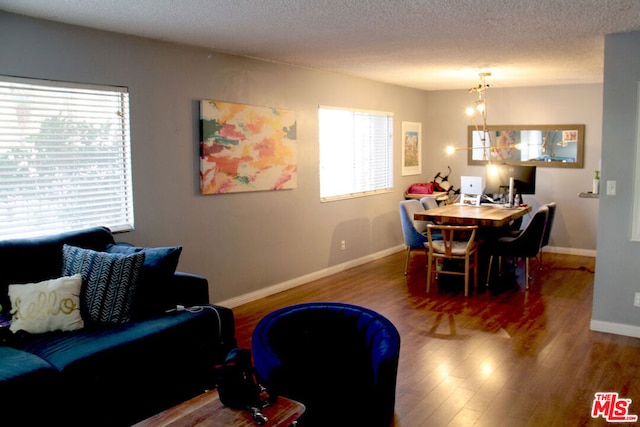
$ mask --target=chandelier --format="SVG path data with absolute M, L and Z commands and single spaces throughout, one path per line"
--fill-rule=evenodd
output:
M 486 83 L 486 77 L 491 76 L 491 72 L 479 72 L 480 81 L 478 85 L 470 88 L 468 92 L 477 94 L 477 98 L 474 106 L 470 106 L 466 110 L 467 115 L 472 119 L 475 130 L 479 135 L 483 152 L 483 160 L 487 160 L 490 156 L 490 152 L 492 148 L 491 143 L 491 136 L 488 130 L 487 123 L 487 107 L 486 90 L 491 86 Z M 446 147 L 447 154 L 452 154 L 456 151 L 474 149 L 469 147 L 462 148 L 451 146 Z M 473 147 L 477 149 L 479 147 Z

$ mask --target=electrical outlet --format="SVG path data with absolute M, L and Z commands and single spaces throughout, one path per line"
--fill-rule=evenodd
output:
M 347 241 L 343 240 L 341 242 L 341 250 L 344 250 L 342 251 L 346 250 L 346 242 Z
M 616 181 L 612 180 L 610 180 L 606 182 L 606 194 L 609 195 L 616 195 Z
M 640 307 L 640 292 L 636 292 L 635 295 L 634 302 L 634 306 L 639 307 Z

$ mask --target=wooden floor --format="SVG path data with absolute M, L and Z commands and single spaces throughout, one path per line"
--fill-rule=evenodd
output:
M 239 345 L 250 348 L 253 328 L 264 315 L 280 307 L 305 301 L 340 301 L 366 306 L 383 314 L 395 324 L 402 338 L 394 426 L 573 426 L 610 425 L 603 418 L 591 419 L 591 410 L 595 392 L 617 392 L 621 398 L 632 399 L 629 414 L 640 414 L 640 339 L 589 331 L 592 305 L 595 258 L 545 253 L 544 262 L 547 267 L 539 271 L 537 261 L 531 260 L 533 277 L 529 291 L 512 288 L 499 291 L 475 293 L 466 299 L 460 286 L 442 290 L 436 286 L 426 295 L 424 254 L 413 254 L 408 277 L 403 274 L 405 254 L 401 252 L 257 301 L 234 308 Z M 524 283 L 520 274 L 517 282 Z

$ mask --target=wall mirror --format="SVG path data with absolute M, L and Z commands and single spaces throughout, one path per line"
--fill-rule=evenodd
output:
M 482 129 L 476 130 L 475 126 L 468 126 L 468 165 L 482 165 L 490 162 L 495 162 L 546 167 L 583 168 L 584 140 L 585 125 L 497 125 L 487 126 L 486 135 Z

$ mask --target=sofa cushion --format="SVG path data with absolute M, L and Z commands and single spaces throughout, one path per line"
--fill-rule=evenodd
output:
M 2 409 L 0 417 L 0 423 L 4 426 L 33 425 L 52 425 L 61 420 L 60 413 L 62 396 L 60 392 L 63 388 L 60 373 L 46 361 L 35 355 L 9 347 L 0 346 L 0 393 Z
M 107 246 L 106 253 L 112 253 L 129 254 L 144 253 L 145 257 L 139 284 L 134 299 L 132 312 L 134 319 L 141 319 L 160 314 L 166 310 L 175 306 L 172 302 L 169 294 L 170 284 L 173 280 L 183 246 L 149 248 L 133 246 L 127 243 L 118 243 Z
M 81 273 L 83 281 L 80 304 L 83 316 L 86 323 L 98 325 L 124 323 L 130 321 L 133 298 L 140 275 L 145 256 L 144 252 L 129 255 L 119 254 L 112 254 L 63 245 L 63 265 L 62 274 L 67 275 Z
M 0 347 L 0 393 L 2 409 L 0 417 L 0 423 L 4 426 L 36 425 L 43 426 L 61 423 L 61 408 L 67 407 L 69 402 L 63 405 L 65 390 L 60 372 L 55 369 L 45 360 L 35 355 L 9 347 Z
M 3 307 L 3 311 L 7 312 L 11 309 L 8 296 L 8 285 L 13 284 L 35 283 L 60 277 L 62 265 L 62 248 L 64 244 L 100 251 L 104 250 L 108 244 L 115 242 L 109 229 L 104 227 L 93 227 L 93 228 L 39 237 L 15 239 L 0 240 L 0 260 L 2 260 L 2 268 L 0 272 L 0 303 Z
M 48 362 L 37 356 L 30 353 L 9 347 L 0 346 L 0 390 L 6 389 L 7 393 L 0 393 L 0 396 L 7 396 L 12 392 L 15 387 L 16 382 L 26 380 L 28 376 L 35 378 L 42 376 L 49 377 L 56 377 L 58 372 Z M 43 386 L 45 381 L 39 380 L 32 383 L 35 388 L 39 382 Z
M 15 284 L 9 286 L 9 295 L 13 309 L 13 319 L 10 327 L 12 331 L 22 330 L 32 333 L 43 333 L 57 330 L 68 331 L 84 328 L 84 323 L 80 313 L 80 295 L 82 280 L 80 273 L 72 276 L 49 280 L 37 283 L 25 284 Z
M 177 311 L 147 320 L 115 325 L 108 328 L 93 329 L 89 328 L 71 332 L 56 332 L 35 335 L 25 334 L 17 338 L 16 346 L 46 360 L 61 373 L 67 387 L 65 398 L 73 404 L 73 415 L 79 420 L 91 419 L 91 426 L 123 426 L 132 424 L 179 403 L 215 386 L 215 352 L 219 339 L 217 332 L 220 328 L 218 313 L 211 307 L 198 312 Z M 145 400 L 144 404 L 140 402 L 141 395 Z M 100 420 L 96 419 L 96 414 L 100 414 Z

